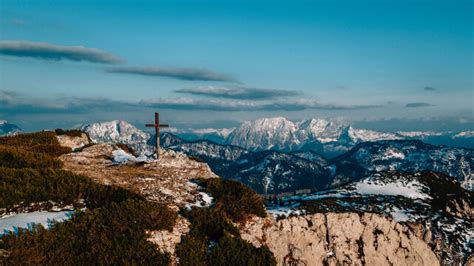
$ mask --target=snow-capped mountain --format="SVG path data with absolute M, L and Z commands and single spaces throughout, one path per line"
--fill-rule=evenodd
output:
M 17 126 L 13 124 L 11 124 L 4 120 L 0 120 L 0 136 L 7 136 L 17 134 L 21 132 L 21 129 Z
M 254 151 L 275 150 L 288 152 L 297 151 L 313 151 L 321 154 L 328 158 L 333 158 L 349 150 L 357 144 L 363 142 L 385 140 L 412 139 L 418 139 L 431 144 L 455 147 L 474 148 L 474 136 L 472 131 L 458 132 L 407 131 L 393 132 L 382 132 L 373 130 L 356 128 L 340 122 L 321 119 L 311 119 L 294 122 L 282 117 L 264 118 L 245 122 L 236 128 L 189 130 L 183 130 L 174 133 L 189 141 L 206 139 L 221 144 L 229 144 L 239 146 Z
M 332 160 L 332 162 L 337 169 L 335 177 L 332 185 L 336 185 L 360 178 L 363 175 L 374 172 L 395 170 L 406 172 L 432 171 L 446 174 L 455 178 L 464 188 L 472 190 L 474 182 L 474 150 L 441 146 L 436 146 L 424 143 L 418 140 L 386 140 L 384 141 L 360 143 L 348 152 Z
M 323 154 L 329 157 L 340 154 L 348 150 L 357 143 L 368 141 L 375 141 L 389 139 L 401 139 L 402 137 L 392 133 L 387 133 L 363 129 L 358 129 L 336 122 L 318 119 L 303 120 L 295 123 L 282 117 L 260 119 L 250 122 L 245 122 L 231 133 L 226 140 L 227 143 L 243 147 L 253 151 L 272 150 L 288 151 L 307 150 L 312 150 Z
M 464 263 L 472 251 L 472 241 L 474 241 L 474 229 L 472 225 L 473 219 L 474 193 L 463 189 L 447 175 L 431 172 L 402 173 L 389 171 L 374 173 L 359 180 L 337 188 L 304 195 L 295 195 L 287 199 L 271 200 L 267 201 L 267 207 L 271 212 L 282 213 L 303 213 L 307 215 L 315 213 L 342 212 L 351 212 L 362 213 L 366 212 L 377 213 L 390 217 L 397 222 L 411 224 L 421 223 L 423 228 L 413 228 L 421 232 L 420 237 L 430 244 L 437 255 L 445 265 L 460 265 Z
M 149 155 L 153 153 L 153 146 L 147 144 L 151 138 L 150 134 L 139 129 L 129 123 L 124 121 L 115 120 L 111 121 L 98 123 L 94 123 L 80 126 L 79 129 L 87 133 L 93 143 L 121 143 L 129 145 L 132 149 L 140 155 Z
M 268 150 L 272 149 L 275 150 L 290 151 L 295 149 L 299 146 L 300 142 L 296 135 L 297 131 L 297 125 L 283 117 L 277 117 L 275 118 L 266 118 L 260 119 L 250 122 L 245 122 L 242 124 L 229 135 L 226 141 L 227 144 L 237 145 L 250 150 L 257 151 Z
M 457 134 L 452 137 L 454 138 L 470 138 L 474 137 L 474 131 L 462 131 L 464 132 L 457 133 Z
M 160 137 L 162 146 L 176 151 L 180 151 L 199 160 L 206 161 L 214 172 L 224 178 L 240 180 L 260 193 L 268 194 L 294 191 L 300 189 L 319 190 L 342 185 L 378 171 L 394 170 L 408 172 L 433 171 L 445 174 L 453 177 L 467 189 L 473 189 L 473 178 L 472 169 L 474 165 L 473 150 L 430 145 L 416 140 L 383 140 L 372 142 L 361 142 L 349 151 L 340 156 L 330 160 L 312 150 L 299 150 L 295 152 L 287 153 L 273 150 L 263 151 L 252 151 L 238 146 L 221 144 L 206 140 L 188 141 L 173 134 L 165 132 Z M 87 125 L 81 127 L 90 137 L 93 142 L 114 143 L 122 143 L 127 144 L 139 154 L 150 156 L 154 151 L 154 145 L 155 137 L 123 121 L 112 121 Z M 275 126 L 268 132 L 260 134 L 265 139 L 289 139 L 295 137 L 294 131 L 284 129 L 292 129 L 290 122 L 280 117 L 275 125 L 273 120 L 260 121 L 266 129 L 270 123 Z M 347 126 L 342 132 L 347 141 L 354 139 L 360 140 L 382 138 L 390 135 L 379 135 L 366 130 L 358 131 Z M 323 135 L 315 130 L 306 130 L 307 136 Z M 319 120 L 308 125 L 325 124 Z M 328 123 L 327 127 L 336 127 Z M 258 132 L 248 131 L 253 134 Z

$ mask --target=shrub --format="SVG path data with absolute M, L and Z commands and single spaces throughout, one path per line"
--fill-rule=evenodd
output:
M 209 208 L 193 208 L 192 210 L 184 214 L 191 223 L 189 234 L 183 237 L 181 242 L 176 249 L 181 265 L 276 265 L 273 255 L 266 247 L 257 248 L 240 237 L 239 231 L 228 219 L 221 209 Z
M 32 169 L 17 169 L 0 167 L 0 200 L 0 208 L 12 209 L 14 205 L 22 203 L 24 206 L 32 203 L 51 200 L 57 202 L 65 204 L 72 204 L 76 202 L 80 199 L 84 199 L 85 203 L 88 208 L 97 208 L 112 202 L 121 202 L 130 199 L 144 200 L 141 196 L 137 194 L 122 188 L 98 184 L 86 177 L 74 174 L 65 170 L 45 169 L 38 170 Z
M 189 235 L 195 236 L 201 238 L 206 238 L 213 241 L 217 241 L 227 233 L 234 235 L 239 235 L 239 232 L 236 227 L 231 224 L 222 211 L 216 209 L 206 208 L 193 208 L 190 212 L 185 215 L 188 219 L 192 225 L 190 229 Z
M 58 135 L 64 135 L 72 137 L 81 137 L 84 132 L 80 130 L 74 129 L 70 130 L 66 130 L 58 128 L 59 129 L 55 129 L 55 133 Z
M 59 160 L 48 155 L 44 153 L 35 153 L 12 147 L 0 145 L 0 167 L 17 168 L 35 168 L 39 169 L 44 168 L 61 168 L 63 163 Z
M 49 230 L 40 226 L 33 226 L 32 230 L 21 229 L 16 233 L 9 233 L 0 237 L 0 265 L 40 265 L 44 264 L 57 265 L 110 265 L 136 265 L 140 264 L 169 265 L 169 254 L 159 252 L 157 247 L 147 240 L 146 230 L 172 230 L 177 214 L 164 205 L 147 201 L 140 195 L 122 188 L 98 184 L 83 176 L 59 169 L 62 165 L 60 161 L 53 157 L 69 152 L 69 148 L 64 148 L 59 145 L 55 132 L 40 132 L 0 138 L 0 208 L 4 208 L 8 211 L 18 204 L 24 206 L 37 202 L 52 201 L 64 204 L 74 204 L 83 198 L 87 209 L 83 212 L 76 212 L 69 221 L 52 224 Z
M 176 253 L 179 258 L 180 264 L 183 265 L 204 266 L 208 265 L 206 259 L 207 254 L 208 246 L 207 242 L 205 238 L 201 238 L 190 235 L 187 235 L 182 237 L 181 243 L 176 247 Z
M 197 156 L 188 156 L 189 159 L 194 161 L 202 163 L 206 163 L 206 161 Z
M 17 148 L 32 152 L 45 153 L 51 156 L 59 156 L 70 152 L 70 148 L 60 146 L 55 133 L 53 132 L 44 131 L 42 132 L 30 133 L 4 137 L 0 137 L 0 145 L 3 145 Z
M 257 193 L 238 181 L 217 179 L 202 179 L 199 181 L 203 182 L 207 190 L 216 200 L 216 208 L 221 210 L 230 218 L 238 222 L 244 221 L 250 215 L 256 215 L 261 217 L 265 217 L 266 213 L 263 201 Z
M 169 265 L 169 255 L 159 252 L 155 245 L 147 240 L 146 229 L 171 229 L 177 215 L 165 206 L 150 202 L 133 200 L 129 200 L 121 203 L 112 203 L 99 209 L 88 210 L 74 214 L 70 220 L 59 223 L 54 223 L 48 231 L 41 226 L 34 227 L 32 231 L 20 230 L 17 235 L 10 233 L 3 236 L 0 242 L 0 249 L 6 249 L 10 254 L 5 258 L 5 263 L 14 265 L 18 264 L 83 265 L 104 265 L 108 264 L 133 265 L 142 264 Z
M 248 242 L 236 237 L 224 236 L 219 242 L 219 244 L 212 250 L 208 256 L 208 265 L 242 266 L 251 265 L 257 266 L 270 265 L 276 265 L 276 261 L 271 251 L 265 246 L 257 248 Z

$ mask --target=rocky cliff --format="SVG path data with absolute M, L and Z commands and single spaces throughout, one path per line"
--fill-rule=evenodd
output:
M 247 240 L 256 246 L 267 245 L 274 254 L 279 265 L 425 265 L 440 265 L 436 256 L 427 244 L 408 227 L 380 215 L 368 213 L 329 213 L 323 214 L 317 214 L 291 217 L 277 221 L 273 218 L 255 218 L 240 227 L 242 238 Z

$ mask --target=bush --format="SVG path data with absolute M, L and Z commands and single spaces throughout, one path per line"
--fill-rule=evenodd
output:
M 189 159 L 200 163 L 206 163 L 206 161 L 201 158 L 200 157 L 191 155 L 192 156 L 188 156 Z
M 60 146 L 56 136 L 56 133 L 52 132 L 45 131 L 41 132 L 23 134 L 13 135 L 15 136 L 0 137 L 0 145 L 8 146 L 32 152 L 45 153 L 51 156 L 59 156 L 70 152 L 70 148 Z
M 219 242 L 219 243 L 211 252 L 208 256 L 208 265 L 239 266 L 254 265 L 252 266 L 276 265 L 276 261 L 271 251 L 265 246 L 258 248 L 256 248 L 251 244 L 239 238 L 228 236 L 224 236 Z
M 257 193 L 238 181 L 217 179 L 202 179 L 199 181 L 203 182 L 207 190 L 216 200 L 216 208 L 221 210 L 230 218 L 238 222 L 242 222 L 246 220 L 249 215 L 256 215 L 260 217 L 265 217 L 266 213 L 263 201 Z
M 85 203 L 88 208 L 96 208 L 112 202 L 121 202 L 130 199 L 139 199 L 144 200 L 141 196 L 132 192 L 122 188 L 103 185 L 93 182 L 89 178 L 71 173 L 63 170 L 47 169 L 36 170 L 34 169 L 16 169 L 0 167 L 0 200 L 0 208 L 12 209 L 14 205 L 22 203 L 25 206 L 31 203 L 46 201 L 51 200 L 59 203 L 68 204 L 72 204 L 81 199 L 85 199 Z
M 74 214 L 70 220 L 59 223 L 54 223 L 48 231 L 41 226 L 34 227 L 32 231 L 20 230 L 17 235 L 10 233 L 3 236 L 0 242 L 0 249 L 5 249 L 10 253 L 5 259 L 5 263 L 13 265 L 19 264 L 82 265 L 107 265 L 111 264 L 130 265 L 142 264 L 169 265 L 169 255 L 159 252 L 155 245 L 146 240 L 145 229 L 171 229 L 177 215 L 165 206 L 150 202 L 133 200 L 129 200 L 121 203 L 112 203 L 100 209 L 88 210 Z
M 4 146 L 0 145 L 0 167 L 17 168 L 35 168 L 39 169 L 46 168 L 55 168 L 57 169 L 62 167 L 62 162 L 59 160 L 48 155 L 44 153 L 35 153 L 26 151 L 13 147 Z
M 200 238 L 206 238 L 213 241 L 217 241 L 221 238 L 226 234 L 239 235 L 239 232 L 236 227 L 231 224 L 224 214 L 220 210 L 207 208 L 194 208 L 188 213 L 184 216 L 189 220 L 192 225 L 188 234 Z
M 21 229 L 16 233 L 5 234 L 0 239 L 0 265 L 36 265 L 40 264 L 61 265 L 135 265 L 142 264 L 169 265 L 169 255 L 160 252 L 155 245 L 148 241 L 145 230 L 172 230 L 177 214 L 164 205 L 147 201 L 140 195 L 122 188 L 98 184 L 83 176 L 60 170 L 61 162 L 55 157 L 67 152 L 70 148 L 64 148 L 59 145 L 55 132 L 41 132 L 0 138 L 0 207 L 8 211 L 16 205 L 26 206 L 32 203 L 52 201 L 62 204 L 74 204 L 83 199 L 87 209 L 83 212 L 76 212 L 69 221 L 52 224 L 49 230 L 40 226 L 33 226 L 32 230 Z
M 75 129 L 71 130 L 67 130 L 61 129 L 57 128 L 59 129 L 55 129 L 55 133 L 58 135 L 64 135 L 72 137 L 81 137 L 84 132 L 80 130 Z
M 208 265 L 206 259 L 207 254 L 208 246 L 207 242 L 205 238 L 201 238 L 190 235 L 187 235 L 182 237 L 181 243 L 176 247 L 176 253 L 179 258 L 180 265 L 204 266 Z
M 213 208 L 193 208 L 192 210 L 184 214 L 191 223 L 189 234 L 183 237 L 181 242 L 176 249 L 181 265 L 276 265 L 273 255 L 266 247 L 257 248 L 240 237 L 239 230 L 231 223 L 222 210 Z

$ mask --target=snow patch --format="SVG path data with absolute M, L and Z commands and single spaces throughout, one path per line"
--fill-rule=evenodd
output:
M 49 212 L 51 211 L 34 211 L 36 212 L 24 213 L 20 213 L 12 215 L 5 216 L 0 219 L 0 236 L 5 232 L 14 231 L 18 228 L 30 228 L 30 224 L 40 224 L 47 228 L 49 227 L 49 223 L 54 220 L 60 222 L 69 219 L 73 211 Z
M 266 212 L 272 215 L 276 218 L 283 216 L 285 217 L 289 217 L 290 215 L 295 216 L 305 215 L 305 211 L 300 209 L 294 209 L 299 206 L 299 203 L 291 206 L 277 207 L 268 207 Z
M 396 207 L 394 207 L 390 213 L 394 220 L 398 222 L 404 222 L 409 220 L 410 218 L 405 211 L 405 210 L 400 209 Z
M 212 196 L 205 192 L 198 192 L 198 195 L 195 202 L 187 203 L 186 202 L 185 208 L 189 210 L 193 207 L 200 207 L 198 208 L 204 207 L 208 207 L 212 205 L 214 199 Z
M 129 162 L 129 161 L 134 162 L 143 162 L 147 161 L 147 160 L 146 156 L 142 155 L 143 156 L 136 157 L 128 153 L 121 149 L 117 149 L 112 152 L 113 158 L 113 162 L 117 164 L 123 164 Z
M 422 189 L 426 187 L 417 181 L 411 181 L 407 183 L 403 183 L 402 181 L 397 181 L 389 183 L 385 183 L 380 181 L 374 181 L 369 178 L 358 182 L 355 185 L 355 189 L 359 194 L 372 195 L 380 195 L 403 196 L 408 198 L 417 199 L 430 199 L 431 197 L 423 192 L 422 193 Z

